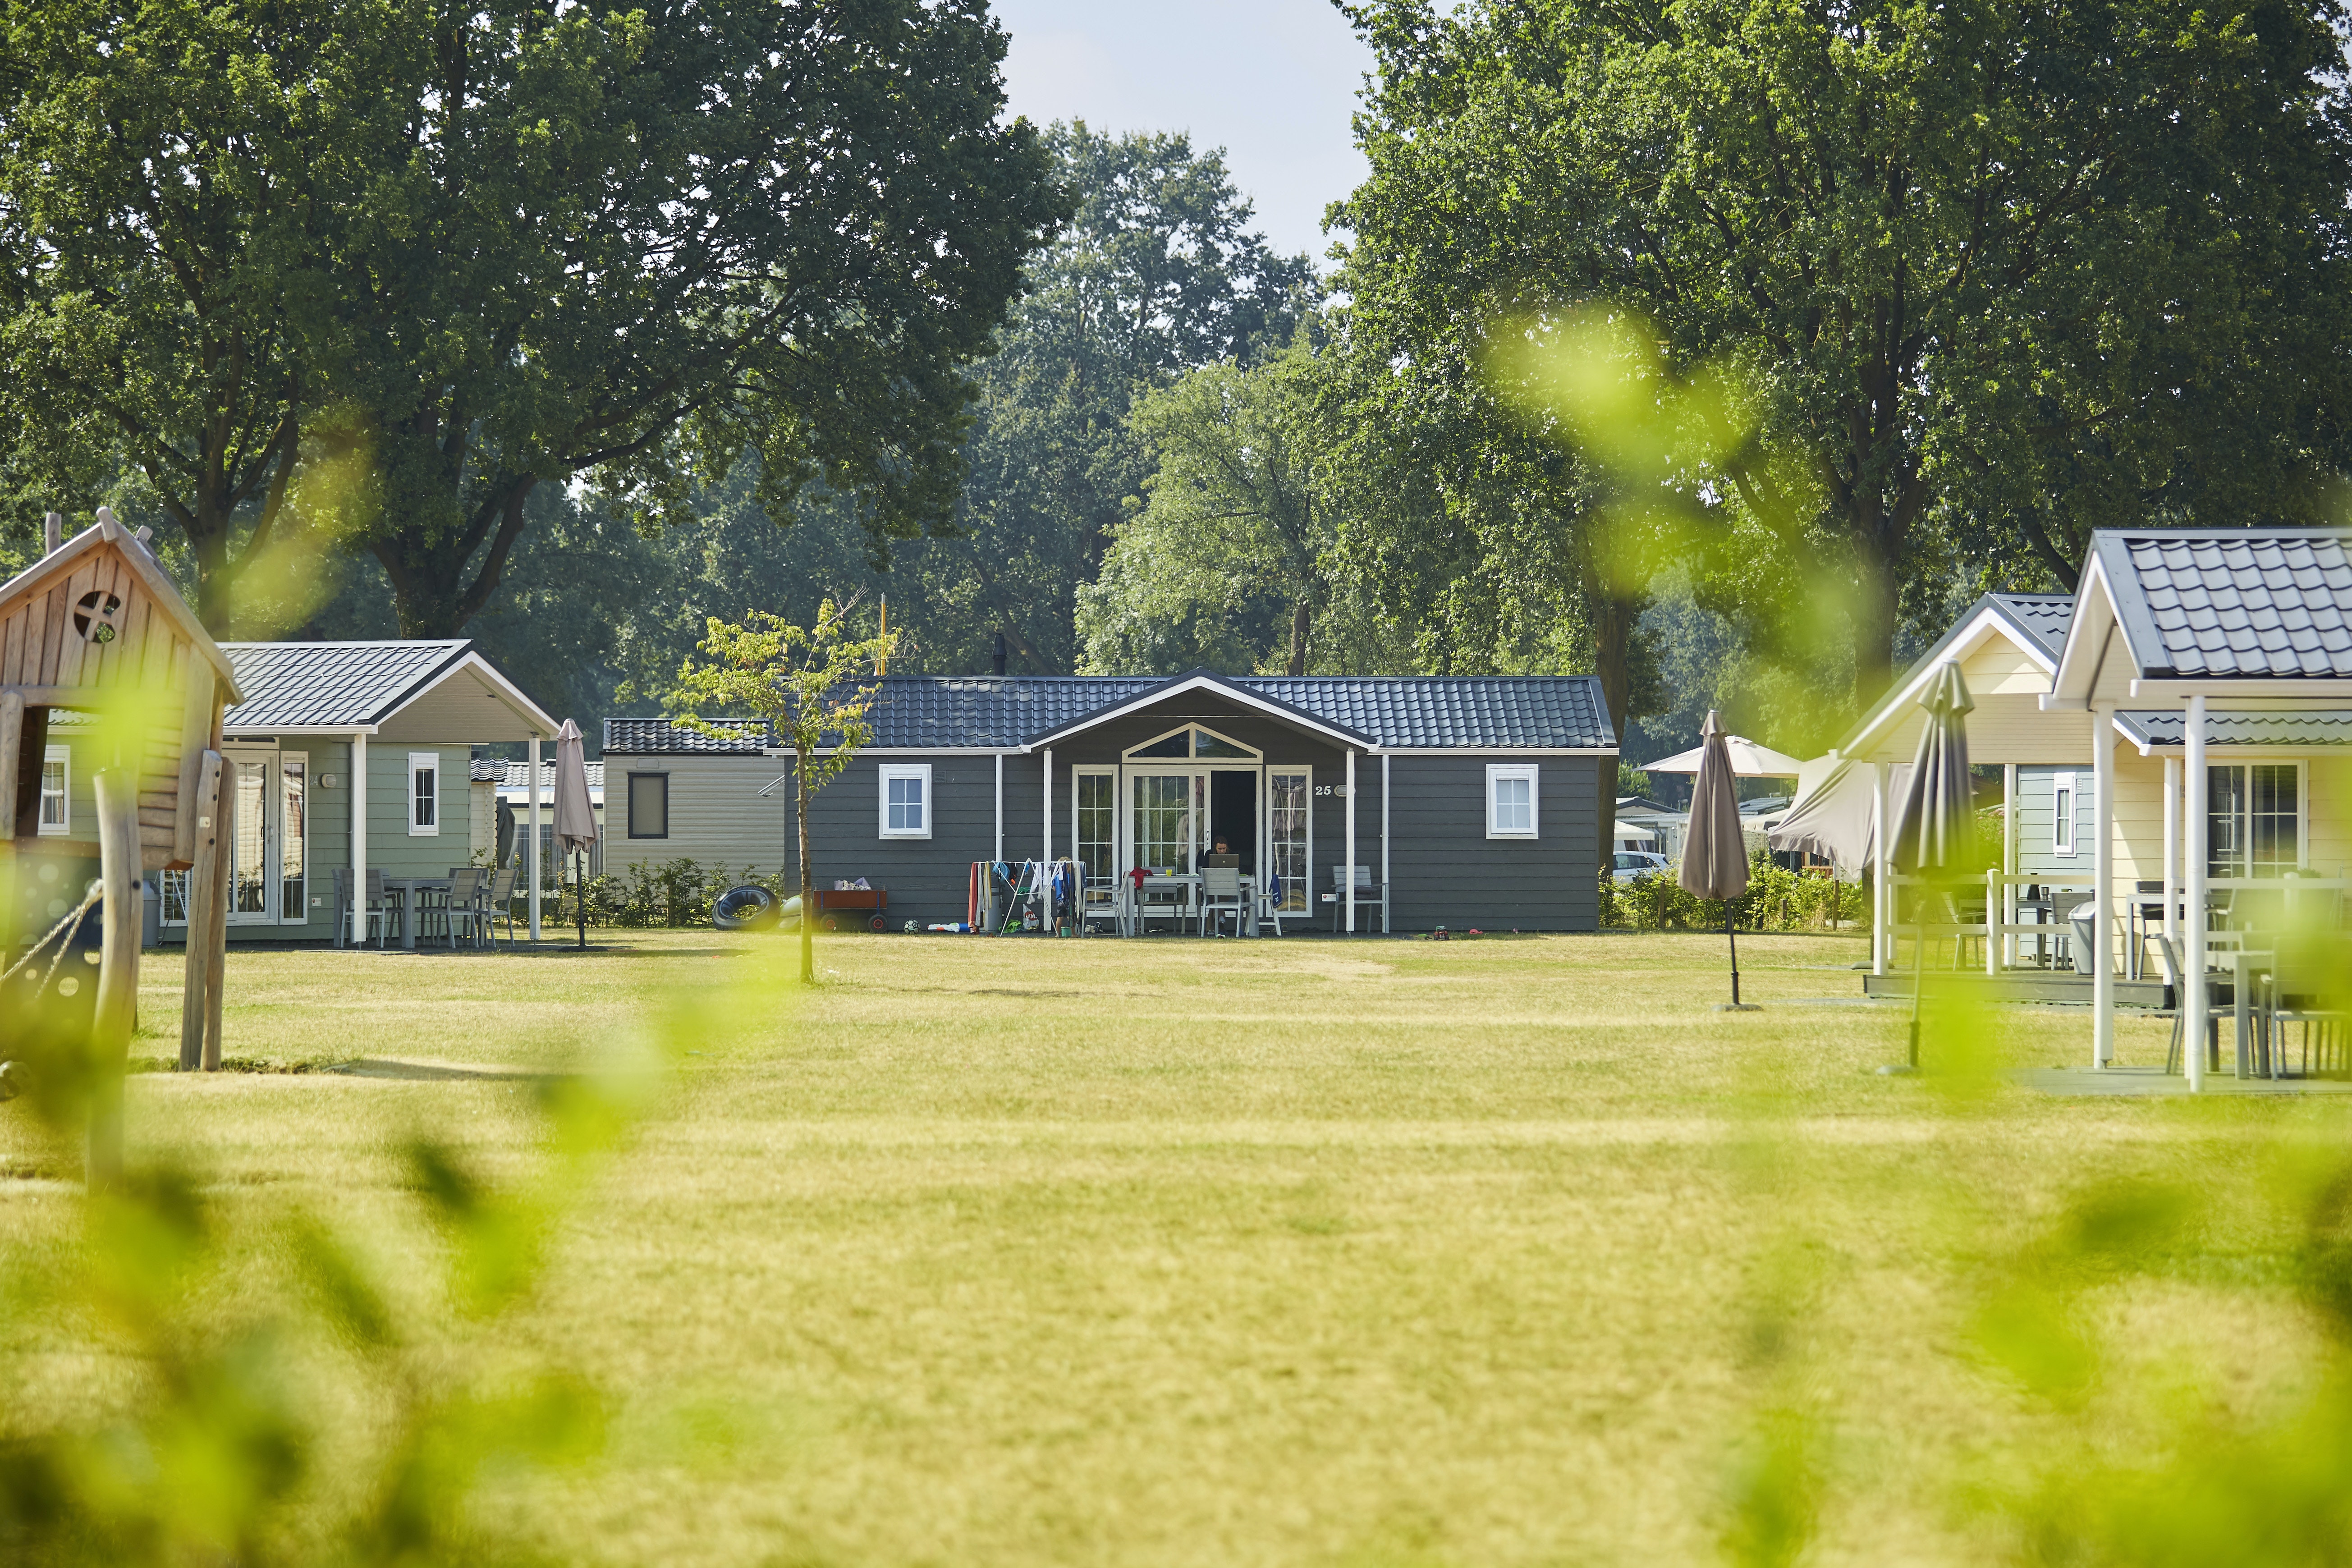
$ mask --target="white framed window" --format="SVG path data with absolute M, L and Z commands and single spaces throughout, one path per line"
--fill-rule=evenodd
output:
M 1534 838 L 1538 837 L 1538 767 L 1533 764 L 1487 764 L 1486 771 L 1487 837 L 1492 838 Z
M 1074 857 L 1090 882 L 1108 883 L 1117 873 L 1117 773 L 1113 768 L 1080 765 L 1073 768 L 1072 826 Z
M 307 816 L 310 783 L 307 752 L 288 752 L 280 753 L 279 843 L 280 923 L 306 923 L 310 917 L 307 881 Z
M 2076 805 L 2076 774 L 2068 773 L 2053 774 L 2053 849 L 2058 855 L 2072 856 L 2076 853 L 2075 815 Z
M 437 837 L 439 833 L 438 793 L 440 766 L 439 753 L 433 752 L 413 752 L 408 754 L 408 834 L 413 837 Z
M 632 839 L 667 838 L 669 824 L 669 775 L 665 773 L 633 773 L 626 774 L 626 836 Z
M 68 745 L 58 744 L 46 746 L 41 773 L 37 833 L 45 837 L 68 835 L 70 825 L 69 777 L 70 752 Z
M 888 838 L 930 838 L 931 769 L 929 763 L 912 764 L 885 763 L 879 765 L 880 837 Z
M 2305 864 L 2308 790 L 2302 762 L 2210 764 L 2208 770 L 2208 875 L 2220 878 L 2252 879 L 2279 878 Z

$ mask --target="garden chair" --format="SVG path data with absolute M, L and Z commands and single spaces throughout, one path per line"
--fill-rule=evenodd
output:
M 371 869 L 367 875 L 367 896 L 364 918 L 378 933 L 379 945 L 383 946 L 384 927 L 388 925 L 391 914 L 380 870 Z M 352 873 L 348 867 L 334 870 L 334 897 L 338 913 L 334 942 L 339 947 L 345 945 L 352 923 Z M 364 945 L 366 935 L 363 929 L 358 940 L 358 945 Z
M 2183 1071 L 2182 1054 L 2186 1024 L 2184 972 L 2179 952 L 2172 939 L 2158 932 L 2151 936 L 2158 958 L 2163 984 L 2168 988 L 2173 1001 L 2173 1026 L 2166 1068 L 2168 1075 Z M 2231 1002 L 2230 982 L 2209 972 L 2206 1037 L 2207 1071 L 2219 1073 L 2219 1006 Z
M 1385 884 L 1375 884 L 1371 879 L 1371 868 L 1366 864 L 1354 867 L 1356 915 L 1359 921 L 1369 921 L 1375 907 L 1384 916 L 1386 912 L 1387 890 Z M 1345 918 L 1348 868 L 1335 865 L 1332 868 L 1332 890 L 1320 896 L 1323 903 L 1331 906 L 1334 931 L 1338 931 Z
M 2339 932 L 2323 931 L 2282 935 L 2262 997 L 2261 1023 L 2266 1053 L 2273 1063 L 2283 1065 L 2288 1026 L 2302 1025 L 2302 1072 L 2306 1078 L 2312 1075 L 2315 1042 L 2322 1072 L 2345 1067 L 2346 1035 L 2352 1023 L 2352 1011 L 2346 1010 L 2346 991 L 2352 986 L 2352 942 Z
M 1119 896 L 1118 879 L 1087 876 L 1082 879 L 1078 928 L 1081 934 L 1090 934 L 1093 924 L 1098 921 L 1108 922 L 1115 931 L 1124 935 L 1127 922 L 1126 912 Z
M 484 916 L 483 923 L 491 941 L 495 942 L 495 920 L 502 913 L 507 921 L 509 942 L 510 949 L 515 945 L 515 921 L 514 907 L 518 890 L 519 872 L 514 867 L 498 868 L 492 875 L 483 894 Z
M 472 946 L 480 946 L 486 912 L 481 899 L 487 874 L 478 867 L 452 868 L 449 873 L 451 883 L 445 912 L 451 950 L 455 951 L 461 928 Z
M 1201 920 L 1204 934 L 1219 934 L 1223 917 L 1231 915 L 1235 936 L 1241 935 L 1247 912 L 1241 885 L 1241 874 L 1237 867 L 1211 865 L 1202 867 Z

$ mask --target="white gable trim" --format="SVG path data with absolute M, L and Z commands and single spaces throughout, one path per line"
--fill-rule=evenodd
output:
M 2117 635 L 2126 631 L 2102 555 L 2095 550 L 2088 554 L 2077 592 L 2075 608 L 2060 660 L 2053 675 L 2053 690 L 2040 700 L 2043 710 L 2081 710 L 2088 709 L 2095 688 Z M 2139 668 L 2126 634 L 2124 653 Z
M 552 739 L 560 724 L 540 708 L 479 653 L 469 649 L 463 657 L 446 665 L 376 716 L 375 725 L 384 724 L 464 670 L 476 669 L 485 677 L 494 697 L 527 726 L 539 730 L 541 739 Z
M 1840 750 L 1841 756 L 1863 756 L 1878 743 L 1885 731 L 1904 723 L 1944 663 L 1963 661 L 1979 652 L 1995 636 L 2020 652 L 2047 674 L 2055 668 L 2051 658 L 2033 637 L 2021 633 L 1996 604 L 1987 604 L 1955 631 L 1936 658 L 1925 661 L 1907 681 L 1889 691 L 1872 710 L 1867 720 Z
M 1307 732 L 1323 736 L 1343 746 L 1375 753 L 1381 749 L 1375 742 L 1207 675 L 1198 675 L 1153 689 L 1119 705 L 1085 716 L 1018 748 L 1024 753 L 1049 746 L 1066 738 L 1194 691 L 1207 691 Z

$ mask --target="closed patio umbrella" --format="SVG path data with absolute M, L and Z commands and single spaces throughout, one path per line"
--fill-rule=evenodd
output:
M 1930 886 L 1940 884 L 1946 896 L 1959 874 L 1972 869 L 1975 848 L 1974 803 L 1965 718 L 1975 707 L 1956 661 L 1942 664 L 1920 703 L 1927 716 L 1894 836 L 1894 863 Z M 1909 1068 L 1916 1071 L 1918 1064 L 1919 993 L 1924 978 L 1925 934 L 1915 940 L 1915 999 L 1909 1035 Z
M 1730 949 L 1732 1010 L 1755 1010 L 1739 1000 L 1736 942 L 1729 901 L 1744 894 L 1748 885 L 1748 864 L 1734 784 L 1734 772 L 1718 714 L 1711 709 L 1706 715 L 1679 878 L 1681 887 L 1697 898 L 1725 900 L 1726 928 Z
M 579 914 L 579 947 L 585 948 L 584 853 L 598 838 L 598 828 L 586 779 L 583 735 L 575 721 L 567 719 L 558 731 L 555 765 L 553 829 L 560 853 L 582 855 L 575 881 L 578 893 Z

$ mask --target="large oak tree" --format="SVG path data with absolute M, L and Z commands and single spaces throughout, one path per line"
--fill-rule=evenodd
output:
M 1752 439 L 1712 440 L 1699 486 L 1807 589 L 1847 598 L 1855 699 L 1874 697 L 1890 675 L 1904 575 L 1931 526 L 1953 522 L 1995 565 L 2066 578 L 2090 526 L 2152 519 L 2219 521 L 2302 514 L 2336 457 L 2347 158 L 2333 0 L 2255 0 L 2218 9 L 2178 0 L 1762 3 L 1759 0 L 1483 0 L 1443 16 L 1421 0 L 1355 7 L 1381 65 L 1360 132 L 1373 172 L 1341 214 L 1359 237 L 1344 276 L 1366 335 L 1401 369 L 1475 361 L 1494 331 L 1595 300 L 1642 312 L 1676 368 L 1725 365 L 1751 393 Z M 1804 624 L 1801 606 L 1749 603 L 1759 630 Z

